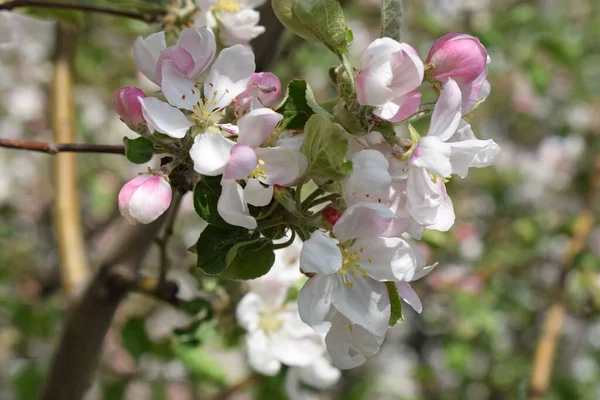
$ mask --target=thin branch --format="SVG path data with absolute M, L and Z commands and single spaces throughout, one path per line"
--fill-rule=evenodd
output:
M 62 152 L 89 153 L 119 154 L 124 155 L 125 153 L 125 148 L 121 145 L 106 145 L 90 144 L 68 143 L 56 143 L 33 141 L 4 139 L 0 137 L 0 147 L 7 148 L 39 152 L 47 153 L 53 155 Z
M 175 221 L 182 201 L 183 195 L 177 191 L 176 191 L 173 197 L 172 203 L 167 218 L 167 222 L 165 228 L 161 237 L 156 240 L 159 247 L 160 255 L 159 274 L 158 285 L 159 289 L 162 284 L 166 282 L 166 277 L 168 270 L 169 262 L 167 246 L 168 248 L 168 243 L 173 234 Z
M 86 258 L 81 219 L 77 173 L 77 159 L 75 154 L 59 154 L 53 161 L 53 172 L 55 192 L 54 207 L 54 224 L 59 255 L 62 285 L 67 294 L 72 295 L 89 279 L 89 269 Z M 55 65 L 51 91 L 51 105 L 52 127 L 55 142 L 71 142 L 76 139 L 74 102 L 73 97 L 74 75 L 74 61 L 76 49 L 76 42 L 78 34 L 76 28 L 66 24 L 57 23 L 57 47 L 54 61 Z
M 566 311 L 565 301 L 567 276 L 569 271 L 572 267 L 576 257 L 584 247 L 588 237 L 594 226 L 595 221 L 594 208 L 600 186 L 600 156 L 595 159 L 595 166 L 590 178 L 590 182 L 586 205 L 581 211 L 575 222 L 572 235 L 561 263 L 562 268 L 560 277 L 556 285 L 554 298 L 547 314 L 536 345 L 528 391 L 528 400 L 542 400 L 547 392 L 550 384 L 556 349 Z
M 263 379 L 264 376 L 254 373 L 245 378 L 239 382 L 217 394 L 212 400 L 227 400 L 237 392 L 244 390 L 248 388 L 253 384 Z
M 97 6 L 83 4 L 52 2 L 28 0 L 15 0 L 0 4 L 0 10 L 12 10 L 16 8 L 26 7 L 45 8 L 49 8 L 97 13 L 139 20 L 148 23 L 152 23 L 157 22 L 161 19 L 162 15 L 145 14 L 114 9 L 109 9 Z

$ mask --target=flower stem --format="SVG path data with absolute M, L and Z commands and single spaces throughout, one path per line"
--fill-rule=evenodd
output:
M 53 155 L 62 152 L 93 153 L 118 154 L 125 155 L 125 148 L 121 145 L 109 145 L 89 144 L 67 143 L 56 143 L 21 140 L 15 140 L 0 138 L 0 147 L 39 152 L 41 152 Z

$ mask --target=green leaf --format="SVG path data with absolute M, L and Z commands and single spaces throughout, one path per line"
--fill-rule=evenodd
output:
M 306 124 L 305 129 L 305 139 L 300 149 L 301 152 L 307 157 L 309 164 L 306 174 L 315 177 L 334 180 L 341 180 L 346 176 L 347 172 L 344 163 L 344 159 L 348 146 L 346 134 L 338 125 L 329 121 L 326 117 L 316 114 L 311 117 Z
M 338 1 L 334 0 L 273 0 L 272 4 L 275 14 L 284 26 L 305 39 L 324 44 L 327 47 L 333 52 L 339 55 L 348 52 L 348 47 L 353 38 L 352 32 L 346 25 L 342 9 Z
M 150 351 L 152 347 L 152 343 L 148 336 L 145 328 L 143 319 L 139 318 L 132 318 L 124 325 L 121 331 L 122 342 L 124 347 L 136 360 L 144 353 Z
M 382 0 L 381 17 L 381 37 L 388 37 L 400 42 L 401 40 L 401 29 L 403 21 L 403 9 L 402 0 Z
M 224 278 L 238 280 L 244 280 L 255 279 L 267 273 L 275 262 L 275 255 L 272 246 L 272 240 L 264 238 L 259 240 L 238 249 L 233 257 L 232 257 L 227 269 L 220 275 Z
M 399 296 L 398 291 L 394 282 L 385 282 L 388 291 L 391 308 L 389 324 L 390 328 L 400 322 L 404 322 L 403 313 L 403 306 Z
M 217 206 L 221 191 L 220 177 L 205 177 L 198 181 L 194 188 L 193 195 L 194 208 L 198 215 L 208 223 L 219 227 L 226 228 L 230 226 L 221 217 L 218 212 Z
M 277 112 L 283 115 L 283 119 L 280 126 L 287 129 L 303 129 L 310 116 L 317 113 L 329 116 L 329 113 L 318 104 L 315 99 L 312 90 L 305 80 L 293 80 L 288 85 L 286 95 L 281 105 L 277 108 Z
M 181 343 L 177 343 L 174 348 L 174 352 L 176 356 L 186 367 L 189 372 L 193 375 L 202 378 L 219 385 L 224 385 L 226 382 L 227 375 L 217 360 L 213 359 L 201 346 L 192 346 Z
M 151 160 L 154 153 L 154 147 L 152 142 L 148 138 L 141 137 L 134 139 L 130 139 L 126 137 L 122 140 L 125 146 L 125 154 L 128 160 L 136 164 L 142 164 L 147 162 Z
M 227 256 L 230 250 L 240 242 L 247 242 L 258 239 L 260 235 L 256 232 L 251 234 L 247 229 L 231 226 L 224 228 L 208 225 L 202 233 L 199 238 L 196 245 L 197 257 L 197 266 L 207 274 L 215 275 L 224 272 L 228 266 L 227 261 Z

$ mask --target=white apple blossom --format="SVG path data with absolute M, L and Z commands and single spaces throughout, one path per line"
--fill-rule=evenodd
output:
M 336 385 L 340 380 L 341 374 L 340 370 L 331 365 L 330 361 L 324 357 L 320 357 L 307 366 L 301 367 L 292 367 L 288 369 L 285 380 L 285 391 L 290 400 L 315 400 L 319 398 L 315 393 L 302 388 L 303 385 L 320 390 L 324 390 L 329 389 Z
M 419 268 L 419 261 L 411 244 L 401 238 L 390 238 L 381 236 L 388 228 L 391 222 L 395 217 L 393 212 L 384 205 L 376 203 L 357 203 L 346 210 L 332 228 L 333 238 L 318 230 L 312 233 L 310 239 L 305 242 L 300 257 L 300 266 L 305 273 L 314 274 L 301 289 L 298 300 L 300 315 L 303 321 L 317 329 L 327 328 L 330 311 L 334 309 L 345 316 L 354 324 L 360 325 L 375 335 L 383 335 L 387 329 L 390 315 L 390 303 L 385 281 L 404 281 L 411 280 Z

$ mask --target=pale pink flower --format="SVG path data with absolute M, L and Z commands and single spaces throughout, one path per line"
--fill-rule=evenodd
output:
M 145 125 L 146 123 L 142 110 L 142 106 L 139 100 L 141 98 L 147 98 L 146 94 L 140 89 L 133 86 L 118 88 L 113 97 L 113 104 L 116 111 L 119 115 L 122 121 L 133 129 Z
M 152 222 L 164 213 L 169 208 L 172 197 L 172 190 L 170 185 L 162 175 L 156 174 L 141 174 L 124 185 L 118 195 L 118 203 L 121 214 L 132 224 L 139 222 L 145 224 Z

